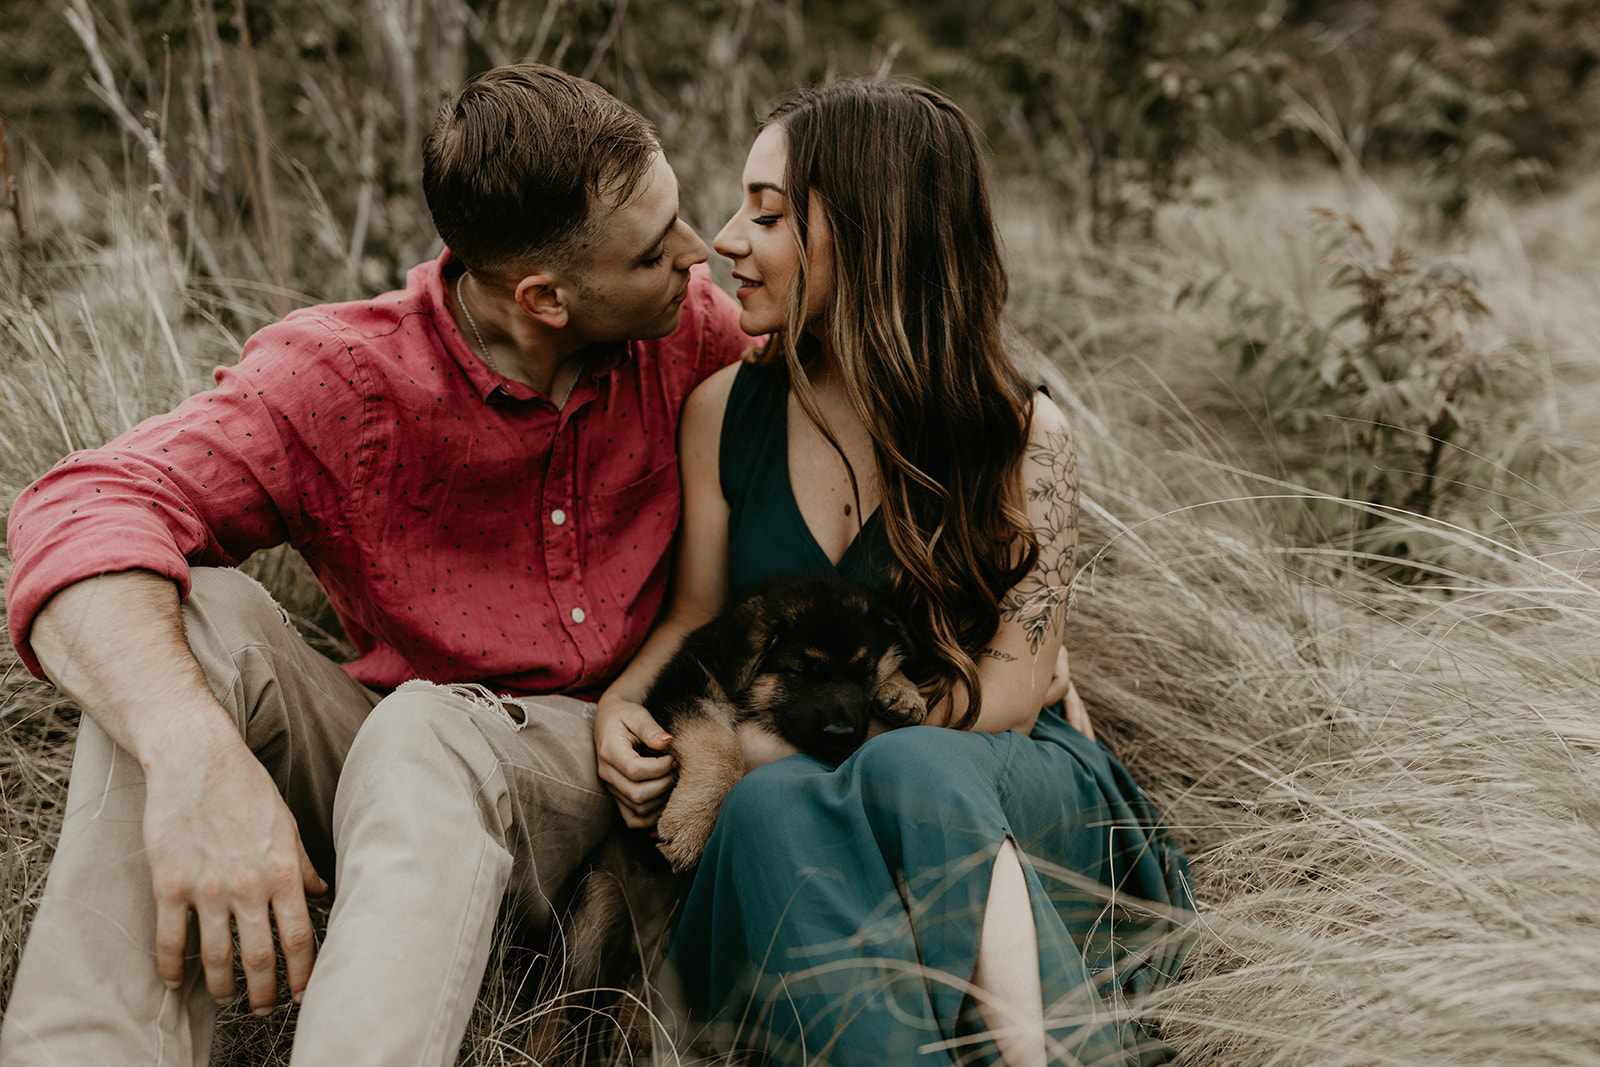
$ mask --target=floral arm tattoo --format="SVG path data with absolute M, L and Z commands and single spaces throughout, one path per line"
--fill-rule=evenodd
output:
M 1007 595 L 1000 605 L 1002 620 L 1022 625 L 1031 651 L 1037 654 L 1051 628 L 1064 627 L 1070 596 L 1070 585 L 1075 565 L 1078 516 L 1078 472 L 1076 451 L 1070 431 L 1046 431 L 1041 442 L 1030 443 L 1024 465 L 1029 481 L 1026 491 L 1029 504 L 1043 504 L 1043 514 L 1038 528 L 1039 554 L 1035 568 Z

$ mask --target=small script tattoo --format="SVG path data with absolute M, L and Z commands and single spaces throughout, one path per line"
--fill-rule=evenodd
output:
M 1001 604 L 1002 619 L 1022 625 L 1031 650 L 1037 654 L 1050 630 L 1064 627 L 1076 554 L 1076 531 L 1078 523 L 1078 470 L 1076 450 L 1069 431 L 1051 431 L 1029 446 L 1027 458 L 1029 481 L 1026 492 L 1029 505 L 1042 510 L 1038 532 L 1039 556 L 1035 568 L 1016 586 Z
M 1003 662 L 1016 662 L 1016 657 L 994 648 L 986 648 L 979 652 L 977 658 L 985 658 L 992 659 Z

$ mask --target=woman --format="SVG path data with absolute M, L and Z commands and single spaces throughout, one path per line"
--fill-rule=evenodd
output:
M 960 110 L 937 92 L 900 83 L 849 81 L 792 93 L 765 119 L 743 172 L 744 203 L 713 243 L 733 264 L 744 331 L 771 336 L 759 354 L 712 377 L 689 398 L 679 432 L 684 510 L 671 608 L 638 656 L 600 701 L 595 728 L 601 773 L 631 826 L 650 825 L 671 786 L 671 759 L 639 755 L 669 740 L 639 702 L 655 673 L 688 631 L 771 574 L 830 568 L 885 588 L 918 643 L 909 672 L 928 696 L 931 724 L 876 736 L 838 767 L 801 755 L 758 766 L 729 794 L 681 915 L 672 955 L 688 1002 L 708 1018 L 720 1043 L 768 1049 L 780 1063 L 1161 1062 L 1171 1051 L 1107 1001 L 1148 989 L 1177 971 L 1174 925 L 1189 904 L 1185 861 L 1132 781 L 1107 751 L 1045 704 L 1061 642 L 1077 536 L 1076 459 L 1064 415 L 1020 378 L 999 342 L 1006 285 L 975 131 Z

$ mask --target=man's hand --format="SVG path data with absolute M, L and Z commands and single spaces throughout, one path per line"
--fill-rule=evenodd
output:
M 199 956 L 210 994 L 221 1003 L 235 994 L 231 926 L 236 927 L 250 1006 L 258 1016 L 271 1013 L 277 993 L 273 922 L 285 958 L 290 992 L 297 1003 L 302 998 L 314 961 L 314 938 L 305 897 L 328 892 L 301 845 L 297 825 L 268 773 L 235 734 L 222 736 L 206 760 L 159 762 L 148 769 L 144 831 L 157 909 L 156 953 L 159 976 L 170 989 L 183 982 L 190 911 L 197 917 Z
M 627 827 L 639 829 L 654 825 L 674 783 L 675 761 L 670 755 L 643 756 L 638 749 L 661 752 L 672 739 L 642 705 L 619 699 L 602 699 L 596 710 L 595 737 L 599 776 L 614 795 Z
M 47 673 L 144 771 L 147 790 L 143 829 L 156 904 L 158 974 L 170 988 L 183 981 L 190 910 L 198 917 L 200 956 L 211 995 L 222 1000 L 234 994 L 231 923 L 237 927 L 251 1007 L 260 1014 L 271 1010 L 276 1000 L 273 919 L 286 960 L 290 989 L 297 1001 L 306 987 L 315 951 L 304 894 L 328 891 L 306 857 L 295 822 L 267 771 L 251 753 L 228 711 L 218 702 L 185 639 L 177 588 L 171 581 L 146 571 L 125 571 L 85 579 L 58 592 L 33 620 L 31 640 Z

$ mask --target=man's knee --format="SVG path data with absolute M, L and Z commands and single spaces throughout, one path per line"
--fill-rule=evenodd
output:
M 364 722 L 347 759 L 347 775 L 351 769 L 370 766 L 377 775 L 405 777 L 402 767 L 438 761 L 454 769 L 463 784 L 475 789 L 498 760 L 494 752 L 467 712 L 464 702 L 448 687 L 416 683 L 407 685 L 380 700 Z
M 182 608 L 186 635 L 193 652 L 209 676 L 223 663 L 230 662 L 242 649 L 270 644 L 296 634 L 289 616 L 260 583 L 235 568 L 194 568 L 191 572 L 191 590 Z
M 457 838 L 481 828 L 516 861 L 510 884 L 517 912 L 537 930 L 549 923 L 552 899 L 611 825 L 614 804 L 594 776 L 591 740 L 586 760 L 573 759 L 541 725 L 535 708 L 521 725 L 484 686 L 409 682 L 379 702 L 361 728 L 340 779 L 336 823 L 343 850 L 367 824 L 407 824 L 407 838 L 426 838 L 414 829 L 425 824 L 438 834 Z
M 182 608 L 186 639 L 215 696 L 247 732 L 253 749 L 294 738 L 303 750 L 292 755 L 318 765 L 331 759 L 336 767 L 356 730 L 377 698 L 331 660 L 307 644 L 286 613 L 257 581 L 231 568 L 196 568 L 192 573 L 192 589 Z

